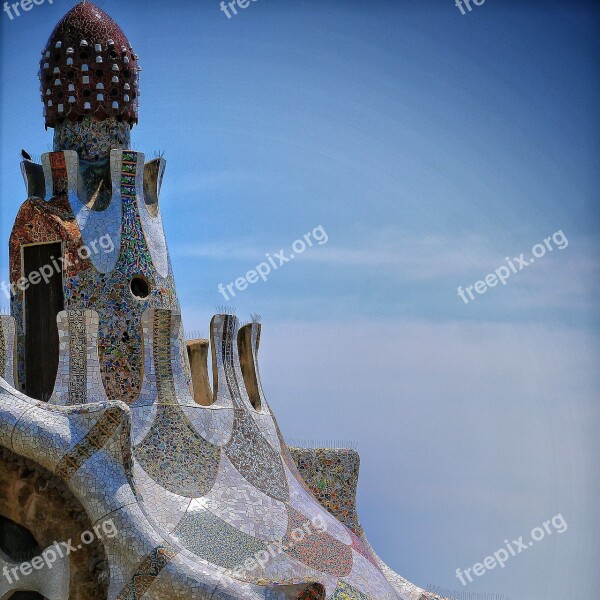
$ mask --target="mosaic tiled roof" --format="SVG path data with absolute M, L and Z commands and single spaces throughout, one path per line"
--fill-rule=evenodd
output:
M 52 128 L 66 120 L 74 122 L 88 116 L 101 121 L 113 116 L 133 126 L 138 120 L 139 73 L 138 58 L 124 33 L 112 18 L 94 4 L 83 1 L 70 10 L 54 29 L 42 53 L 40 72 L 41 90 L 46 126 Z

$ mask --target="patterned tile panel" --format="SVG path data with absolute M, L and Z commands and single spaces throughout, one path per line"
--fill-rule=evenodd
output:
M 288 531 L 284 539 L 284 543 L 288 549 L 288 553 L 302 563 L 313 569 L 338 577 L 346 577 L 352 569 L 352 549 L 334 538 L 325 531 L 320 531 L 311 527 L 308 534 L 297 542 L 294 530 L 306 531 L 305 527 L 311 521 L 305 516 L 289 506 L 288 510 L 289 522 Z
M 142 596 L 152 585 L 156 579 L 167 565 L 177 554 L 170 546 L 159 546 L 144 560 L 130 582 L 117 597 L 117 600 L 139 600 Z
M 179 310 L 171 269 L 164 279 L 156 271 L 144 237 L 137 207 L 136 191 L 143 179 L 143 155 L 135 152 L 115 150 L 111 155 L 111 166 L 113 182 L 118 182 L 118 193 L 121 199 L 121 240 L 117 264 L 110 273 L 102 274 L 91 268 L 66 279 L 65 294 L 67 307 L 76 308 L 93 308 L 100 316 L 99 339 L 99 350 L 103 382 L 109 398 L 122 400 L 131 405 L 138 397 L 141 389 L 143 368 L 142 333 L 141 322 L 143 313 L 150 308 Z M 133 296 L 130 283 L 134 277 L 140 277 L 148 283 L 149 292 L 147 297 Z
M 64 406 L 82 404 L 89 402 L 106 402 L 108 399 L 105 393 L 101 375 L 98 353 L 98 315 L 93 310 L 74 310 L 60 312 L 57 318 L 59 338 L 59 364 L 53 393 L 49 403 Z
M 233 467 L 224 454 L 221 458 L 219 474 L 212 489 L 202 500 L 205 505 L 209 510 L 234 527 L 241 531 L 258 539 L 270 541 L 283 539 L 288 527 L 288 517 L 285 504 L 268 496 L 248 483 Z
M 179 524 L 174 533 L 181 543 L 195 554 L 207 561 L 232 571 L 243 565 L 245 561 L 254 557 L 258 552 L 266 550 L 267 545 L 263 542 L 238 530 L 213 514 L 199 503 L 193 503 L 192 507 Z
M 122 420 L 123 410 L 117 407 L 113 407 L 106 410 L 97 422 L 86 435 L 84 439 L 65 455 L 55 470 L 56 475 L 67 482 L 72 476 L 82 465 L 86 461 L 105 445 L 109 439 L 120 425 Z
M 362 533 L 356 511 L 356 499 L 360 462 L 360 457 L 356 451 L 343 449 L 318 449 L 288 448 L 302 477 L 319 503 L 340 521 L 359 535 Z
M 221 450 L 208 442 L 196 432 L 179 405 L 177 400 L 173 375 L 171 311 L 155 310 L 153 326 L 153 363 L 159 404 L 154 421 L 146 436 L 135 448 L 135 457 L 146 473 L 171 493 L 190 498 L 202 496 L 209 492 L 214 484 L 218 473 Z
M 347 546 L 352 546 L 352 539 L 348 530 L 318 503 L 316 499 L 302 485 L 286 465 L 286 470 L 290 492 L 290 506 L 299 512 L 305 515 L 309 518 L 313 518 L 318 515 L 322 516 L 326 524 L 327 532 L 337 540 Z
M 134 456 L 148 475 L 170 492 L 184 497 L 193 498 L 205 495 L 213 486 L 217 476 L 221 451 L 196 433 L 183 413 L 179 406 L 162 406 L 158 407 L 154 423 L 147 436 L 134 450 Z

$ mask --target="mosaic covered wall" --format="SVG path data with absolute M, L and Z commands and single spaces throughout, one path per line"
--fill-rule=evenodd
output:
M 145 163 L 143 154 L 129 151 L 112 150 L 106 175 L 111 183 L 108 205 L 101 211 L 88 208 L 86 198 L 89 188 L 83 187 L 82 166 L 75 151 L 47 153 L 42 158 L 48 199 L 31 198 L 24 203 L 17 216 L 10 239 L 11 281 L 16 292 L 12 299 L 12 313 L 17 323 L 19 379 L 24 390 L 24 293 L 16 286 L 24 274 L 21 249 L 26 245 L 56 242 L 63 243 L 63 261 L 58 256 L 54 267 L 63 272 L 65 308 L 94 309 L 99 315 L 99 347 L 102 378 L 108 397 L 131 403 L 140 391 L 142 361 L 141 338 L 141 315 L 149 307 L 176 309 L 178 304 L 159 210 L 152 216 L 144 200 Z M 148 286 L 148 296 L 136 296 L 131 287 L 133 278 L 138 278 Z M 160 182 L 154 177 L 157 197 Z M 163 160 L 160 175 L 165 170 Z
M 352 530 L 359 537 L 362 533 L 356 510 L 356 495 L 360 463 L 360 458 L 357 452 L 351 449 L 328 449 L 324 448 L 312 449 L 290 447 L 290 452 L 302 478 L 308 486 L 311 492 L 320 503 L 324 507 L 341 522 Z
M 241 361 L 237 318 L 231 315 L 216 315 L 211 324 L 211 346 L 217 379 L 214 405 L 201 407 L 193 399 L 186 374 L 179 313 L 164 309 L 150 309 L 143 314 L 144 379 L 139 396 L 130 406 L 99 399 L 99 388 L 85 386 L 86 381 L 99 382 L 99 363 L 94 353 L 97 317 L 93 311 L 68 310 L 59 319 L 62 335 L 61 373 L 50 405 L 27 398 L 0 380 L 0 404 L 6 417 L 0 423 L 0 444 L 8 444 L 11 451 L 34 460 L 65 482 L 95 524 L 110 516 L 120 535 L 105 541 L 110 573 L 109 598 L 140 598 L 152 589 L 152 598 L 207 598 L 218 589 L 223 598 L 313 598 L 389 600 L 422 598 L 423 590 L 411 585 L 411 593 L 399 595 L 364 537 L 349 529 L 321 506 L 301 479 L 264 395 L 260 411 L 251 404 L 241 363 L 258 365 L 259 323 L 244 326 L 254 344 L 242 347 L 253 354 Z M 327 452 L 318 452 L 324 462 L 313 462 L 311 469 L 321 469 L 320 480 L 347 481 L 353 477 L 358 463 L 350 460 L 351 470 L 345 475 L 343 457 L 327 475 Z M 74 399 L 80 402 L 70 407 L 63 406 Z M 351 454 L 335 451 L 347 459 Z M 352 484 L 344 492 L 352 495 Z

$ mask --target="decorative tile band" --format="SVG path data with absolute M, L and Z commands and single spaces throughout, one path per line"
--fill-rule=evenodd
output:
M 177 555 L 176 551 L 169 546 L 157 546 L 143 561 L 140 565 L 130 581 L 116 598 L 116 600 L 140 600 L 143 596 L 153 584 L 156 579 L 165 568 Z
M 107 398 L 101 376 L 98 352 L 98 314 L 94 311 L 87 309 L 72 309 L 58 313 L 57 319 L 59 342 L 59 362 L 53 392 L 50 400 L 51 404 L 67 406 L 89 403 L 106 402 Z
M 57 466 L 55 472 L 57 476 L 66 481 L 70 480 L 83 464 L 97 452 L 102 449 L 122 422 L 123 410 L 118 407 L 111 407 L 103 414 L 82 440 L 69 452 L 65 455 Z
M 68 397 L 70 405 L 81 404 L 87 402 L 87 344 L 85 320 L 85 311 L 79 310 L 69 311 L 68 318 L 69 340 L 69 386 Z
M 4 331 L 3 322 L 0 325 L 0 376 L 5 378 L 6 372 L 6 363 L 7 365 L 6 356 L 6 352 Z
M 171 357 L 172 348 L 171 343 L 171 311 L 156 309 L 154 313 L 153 332 L 153 355 L 156 381 L 157 385 L 158 398 L 159 404 L 176 404 L 177 400 L 175 390 Z

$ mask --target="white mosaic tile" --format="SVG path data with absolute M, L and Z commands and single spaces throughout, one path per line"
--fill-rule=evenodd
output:
M 203 503 L 209 510 L 229 524 L 241 531 L 259 539 L 271 541 L 282 539 L 287 531 L 288 519 L 284 503 L 271 498 L 249 484 L 230 463 L 226 456 L 222 455 L 218 476 L 210 492 L 202 498 Z

